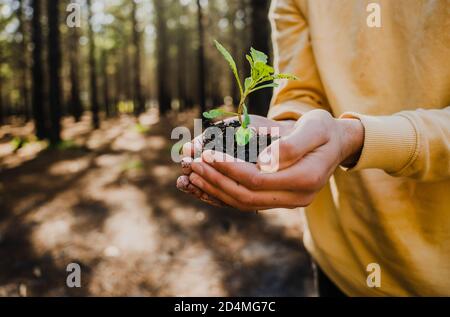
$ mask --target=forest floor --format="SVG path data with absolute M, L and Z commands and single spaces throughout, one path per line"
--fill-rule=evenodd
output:
M 30 142 L 14 152 L 13 137 L 31 135 L 32 125 L 8 125 L 0 128 L 0 296 L 315 296 L 310 260 L 302 245 L 302 219 L 299 211 L 273 211 L 256 214 L 210 207 L 178 191 L 174 186 L 180 170 L 170 157 L 171 146 L 170 133 L 174 125 L 192 126 L 194 113 L 181 114 L 161 120 L 151 111 L 141 118 L 142 125 L 136 125 L 136 120 L 129 116 L 103 121 L 101 130 L 91 131 L 88 116 L 78 123 L 64 119 L 63 139 L 69 140 L 62 149 L 47 149 L 39 142 Z M 81 265 L 81 288 L 66 287 L 67 265 L 73 262 Z

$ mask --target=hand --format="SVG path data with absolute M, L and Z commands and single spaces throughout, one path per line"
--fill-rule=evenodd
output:
M 260 158 L 269 156 L 278 155 L 274 149 L 279 148 L 279 159 L 280 169 L 274 173 L 263 173 L 260 168 L 264 166 L 263 164 L 256 165 L 244 162 L 228 163 L 223 159 L 225 154 L 209 151 L 203 152 L 203 161 L 193 161 L 192 166 L 192 172 L 189 177 L 190 183 L 210 197 L 241 210 L 261 210 L 275 208 L 293 208 L 309 206 L 318 192 L 324 187 L 335 170 L 341 164 L 355 164 L 362 149 L 364 138 L 364 129 L 361 122 L 355 119 L 334 119 L 327 111 L 315 110 L 304 115 L 297 123 L 291 133 L 275 142 L 261 154 Z
M 177 181 L 177 188 L 184 192 L 192 195 L 205 202 L 215 206 L 224 206 L 225 204 L 204 192 L 191 183 L 189 177 L 192 172 L 192 166 L 193 158 L 197 154 L 201 154 L 203 150 L 203 135 L 200 135 L 191 142 L 184 145 L 183 148 L 182 153 L 184 157 L 182 163 L 182 170 L 184 175 L 179 177 Z M 296 121 L 282 121 L 280 122 L 272 120 L 259 116 L 251 115 L 251 126 L 257 130 L 260 128 L 264 127 L 269 129 L 273 127 L 278 127 L 280 132 L 280 136 L 287 135 L 290 133 Z M 237 120 L 236 118 L 232 118 L 225 121 Z

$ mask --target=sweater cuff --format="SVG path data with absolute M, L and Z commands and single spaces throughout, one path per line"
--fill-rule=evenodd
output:
M 269 112 L 268 117 L 269 119 L 278 121 L 285 120 L 297 120 L 304 114 L 309 111 L 316 109 L 318 109 L 306 103 L 299 102 L 295 101 L 289 101 L 281 104 L 272 106 Z
M 390 174 L 394 175 L 399 173 L 411 163 L 415 155 L 417 147 L 417 134 L 414 126 L 409 119 L 401 115 L 381 116 L 373 116 L 363 115 L 356 113 L 351 112 L 342 114 L 341 118 L 348 118 L 359 119 L 362 123 L 365 129 L 364 145 L 361 156 L 356 166 L 350 169 L 350 171 L 367 169 L 372 168 L 381 169 Z

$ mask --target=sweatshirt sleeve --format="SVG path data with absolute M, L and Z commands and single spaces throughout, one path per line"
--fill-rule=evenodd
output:
M 390 116 L 371 116 L 354 113 L 346 113 L 341 116 L 345 118 L 355 118 L 361 120 L 365 129 L 365 141 L 360 160 L 352 170 L 359 170 L 371 168 L 381 169 L 394 176 L 414 178 L 423 181 L 442 181 L 450 178 L 450 106 L 442 109 L 404 111 Z
M 296 81 L 282 81 L 279 87 L 274 90 L 274 95 L 268 117 L 274 120 L 297 120 L 305 112 L 315 109 L 324 109 L 330 111 L 314 58 L 311 44 L 309 28 L 305 18 L 297 4 L 292 0 L 273 0 L 269 16 L 272 24 L 272 36 L 274 45 L 275 67 L 276 71 L 282 73 L 291 73 L 300 78 Z

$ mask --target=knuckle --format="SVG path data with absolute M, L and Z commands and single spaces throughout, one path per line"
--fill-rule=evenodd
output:
M 304 175 L 303 180 L 303 186 L 307 188 L 305 189 L 312 190 L 316 190 L 320 188 L 321 186 L 323 177 L 322 174 L 313 169 L 311 169 Z
M 247 194 L 240 197 L 239 202 L 245 207 L 251 207 L 253 205 L 254 201 L 254 196 L 251 194 Z
M 250 177 L 249 184 L 248 184 L 251 189 L 259 189 L 261 188 L 263 184 L 263 180 L 260 174 L 255 174 Z
M 297 201 L 298 207 L 307 207 L 311 205 L 314 199 L 314 196 L 312 195 L 304 195 Z
M 303 203 L 305 207 L 311 205 L 313 203 L 315 196 L 314 194 L 312 194 L 304 196 L 304 200 Z

